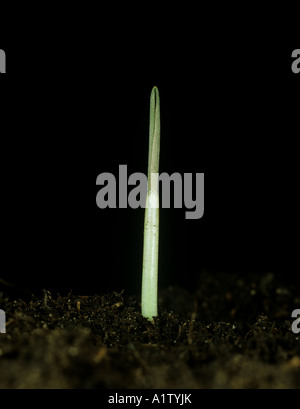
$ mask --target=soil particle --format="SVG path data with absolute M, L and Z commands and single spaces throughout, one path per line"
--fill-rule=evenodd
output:
M 46 290 L 40 295 L 14 299 L 12 294 L 6 295 L 6 287 L 0 287 L 0 308 L 6 312 L 6 334 L 0 334 L 0 388 L 300 388 L 300 336 L 291 332 L 291 312 L 299 306 L 299 293 L 295 287 L 283 285 L 272 274 L 254 275 L 243 278 L 233 275 L 203 273 L 200 278 L 200 286 L 191 294 L 184 289 L 175 287 L 162 290 L 159 295 L 159 314 L 152 323 L 142 317 L 140 305 L 135 297 L 127 296 L 125 291 L 91 296 L 70 294 L 66 296 L 55 295 Z

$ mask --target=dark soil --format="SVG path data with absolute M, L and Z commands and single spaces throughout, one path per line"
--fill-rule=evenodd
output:
M 40 296 L 34 296 L 30 299 L 13 299 L 7 296 L 9 289 L 0 282 L 0 308 L 5 310 L 7 318 L 7 334 L 0 334 L 0 388 L 300 388 L 300 334 L 294 334 L 291 330 L 291 312 L 300 306 L 300 295 L 296 287 L 281 284 L 273 274 L 255 275 L 242 278 L 234 275 L 203 273 L 200 280 L 201 286 L 192 294 L 181 288 L 170 288 L 159 293 L 159 315 L 152 324 L 141 316 L 139 303 L 136 298 L 127 296 L 125 291 L 92 296 L 72 295 L 65 297 L 46 291 Z

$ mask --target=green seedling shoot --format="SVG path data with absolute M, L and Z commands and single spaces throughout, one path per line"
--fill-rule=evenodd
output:
M 142 282 L 142 292 L 141 297 L 142 315 L 152 321 L 153 317 L 157 316 L 157 295 L 158 273 L 158 258 L 159 236 L 159 194 L 158 185 L 159 167 L 160 145 L 160 102 L 158 89 L 155 86 L 152 90 L 150 100 L 150 118 L 149 141 L 148 174 L 148 183 L 145 212 L 144 231 L 143 263 Z

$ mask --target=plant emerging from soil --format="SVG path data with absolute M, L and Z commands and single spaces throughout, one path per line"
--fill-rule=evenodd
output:
M 160 145 L 160 102 L 158 89 L 155 86 L 152 90 L 150 100 L 150 118 L 149 141 L 148 174 L 148 183 L 145 212 L 144 231 L 143 265 L 141 302 L 142 308 L 142 315 L 152 321 L 153 317 L 157 316 L 157 294 L 158 272 L 158 256 L 159 234 L 159 200 L 158 181 L 159 167 Z

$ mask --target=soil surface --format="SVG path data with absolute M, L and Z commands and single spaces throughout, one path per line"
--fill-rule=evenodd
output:
M 92 296 L 70 294 L 66 297 L 46 291 L 41 295 L 14 299 L 14 291 L 0 281 L 0 308 L 6 311 L 6 334 L 0 334 L 0 388 L 300 388 L 300 335 L 292 332 L 292 311 L 300 307 L 299 288 L 280 283 L 273 274 L 254 275 L 243 278 L 234 275 L 202 273 L 199 286 L 192 294 L 181 288 L 169 288 L 159 293 L 159 316 L 151 323 L 141 316 L 139 302 L 135 297 L 127 296 L 125 291 Z

